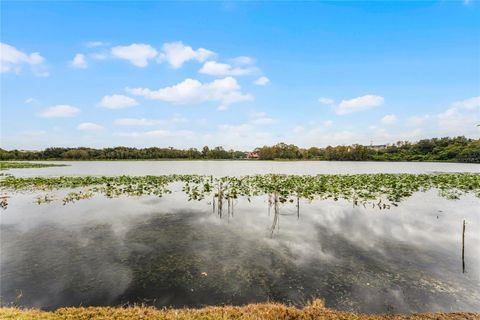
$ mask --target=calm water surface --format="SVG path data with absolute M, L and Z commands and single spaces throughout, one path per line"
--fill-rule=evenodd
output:
M 58 167 L 23 169 L 15 169 L 8 171 L 19 176 L 26 176 L 91 175 L 99 176 L 130 175 L 138 176 L 147 175 L 191 174 L 222 176 L 264 174 L 270 173 L 303 175 L 326 174 L 348 174 L 371 173 L 422 173 L 445 172 L 480 172 L 480 164 L 439 163 L 411 162 L 349 162 L 327 161 L 195 161 L 74 161 L 58 161 L 54 163 L 66 164 L 66 167 Z
M 215 304 L 241 304 L 271 300 L 300 305 L 313 298 L 324 298 L 328 307 L 351 311 L 384 313 L 434 311 L 480 311 L 480 199 L 470 195 L 455 201 L 440 198 L 435 190 L 417 194 L 388 210 L 353 205 L 346 201 L 301 201 L 299 218 L 295 205 L 281 204 L 279 226 L 270 236 L 274 213 L 268 210 L 267 197 L 235 200 L 233 215 L 213 213 L 211 201 L 188 201 L 181 191 L 160 198 L 150 197 L 108 199 L 100 196 L 63 206 L 60 200 L 66 191 L 49 192 L 58 200 L 41 206 L 33 203 L 37 194 L 29 192 L 11 194 L 8 209 L 0 212 L 0 295 L 2 304 L 51 309 L 63 306 L 116 305 L 127 303 L 142 303 L 158 306 L 187 306 L 196 307 Z M 13 170 L 9 173 L 30 175 L 129 174 L 133 175 L 181 173 L 214 174 L 218 175 L 278 172 L 294 174 L 384 172 L 478 171 L 479 165 L 409 163 L 279 162 L 190 162 L 108 162 L 108 167 L 101 162 L 69 162 L 71 167 Z M 465 272 L 461 269 L 462 225 L 466 221 L 465 248 Z

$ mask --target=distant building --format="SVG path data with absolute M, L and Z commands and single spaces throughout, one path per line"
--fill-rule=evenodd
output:
M 259 158 L 259 157 L 257 152 L 245 152 L 245 157 L 248 159 L 255 159 Z
M 385 144 L 381 145 L 372 145 L 368 146 L 368 148 L 376 151 L 382 150 L 387 148 L 389 146 Z

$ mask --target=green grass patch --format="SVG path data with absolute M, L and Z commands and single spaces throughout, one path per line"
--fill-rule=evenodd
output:
M 42 163 L 22 162 L 21 162 L 0 161 L 0 170 L 16 169 L 31 168 L 36 168 L 53 167 L 57 167 L 66 166 L 63 164 L 52 164 Z

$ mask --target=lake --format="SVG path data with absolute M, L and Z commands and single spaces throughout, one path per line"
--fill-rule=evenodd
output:
M 40 205 L 35 204 L 36 192 L 21 191 L 10 194 L 8 209 L 0 213 L 1 258 L 0 263 L 0 292 L 2 304 L 53 309 L 64 306 L 113 305 L 140 303 L 157 306 L 193 307 L 224 304 L 243 304 L 271 300 L 300 306 L 313 298 L 323 298 L 328 307 L 349 311 L 382 313 L 446 311 L 480 311 L 480 199 L 470 194 L 458 200 L 449 200 L 439 196 L 436 190 L 416 193 L 389 210 L 354 205 L 346 200 L 301 200 L 299 217 L 295 204 L 280 204 L 278 224 L 272 234 L 273 214 L 269 208 L 268 197 L 262 196 L 234 200 L 232 214 L 219 215 L 212 210 L 211 199 L 190 202 L 178 186 L 173 193 L 160 198 L 151 196 L 108 198 L 99 195 L 64 206 L 60 200 Z M 114 161 L 110 162 L 64 162 L 71 166 L 12 170 L 7 172 L 19 176 L 106 175 L 212 174 L 217 176 L 274 173 L 303 174 L 338 173 L 379 173 L 480 172 L 480 165 L 441 163 L 313 162 L 207 161 Z M 464 269 L 462 265 L 462 227 L 466 220 Z M 54 198 L 61 199 L 66 190 L 48 192 Z
M 224 176 L 236 176 L 260 174 L 281 174 L 304 175 L 327 174 L 350 174 L 373 173 L 414 173 L 412 174 L 443 172 L 480 172 L 480 164 L 458 163 L 412 162 L 400 162 L 320 161 L 217 161 L 196 161 L 49 161 L 40 161 L 35 163 L 48 163 L 65 164 L 65 167 L 54 167 L 23 169 L 12 169 L 8 172 L 18 176 L 58 176 L 62 175 L 91 176 L 108 176 L 129 175 L 134 176 L 180 174 L 190 174 Z

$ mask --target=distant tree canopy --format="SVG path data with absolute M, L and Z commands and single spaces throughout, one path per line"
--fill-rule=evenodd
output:
M 461 136 L 452 138 L 447 137 L 443 138 L 424 139 L 414 143 L 406 141 L 400 141 L 394 144 L 386 146 L 368 146 L 356 144 L 348 146 L 337 146 L 301 148 L 292 144 L 281 143 L 271 146 L 258 147 L 254 150 L 258 155 L 259 160 L 290 159 L 295 160 L 304 159 L 342 161 L 364 161 L 368 160 L 381 161 L 443 161 L 480 163 L 480 139 L 469 139 Z M 78 148 L 48 148 L 42 151 L 4 150 L 0 148 L 0 160 L 129 160 L 137 159 L 141 160 L 150 159 L 243 159 L 247 157 L 244 151 L 226 150 L 220 146 L 212 148 L 205 146 L 200 150 L 193 148 L 184 150 L 172 148 L 135 148 L 121 147 L 98 149 L 82 147 Z
M 56 159 L 61 160 L 122 160 L 145 159 L 238 159 L 244 157 L 244 152 L 231 150 L 224 150 L 221 146 L 210 149 L 205 145 L 202 151 L 192 148 L 184 150 L 172 148 L 159 148 L 155 147 L 147 148 L 138 148 L 120 147 L 97 149 L 84 147 L 74 148 L 64 148 L 56 147 L 48 148 L 42 151 L 23 151 L 15 150 L 7 151 L 0 148 L 0 160 L 52 160 Z
M 288 145 L 284 143 L 280 143 L 273 146 L 265 146 L 260 148 L 256 148 L 255 151 L 258 155 L 260 159 L 266 160 L 281 159 L 302 159 L 303 157 L 302 153 L 299 147 L 292 144 Z
M 452 161 L 461 162 L 480 163 L 480 139 L 468 139 L 462 136 L 453 138 L 437 138 L 420 140 L 416 143 L 402 142 L 379 151 L 372 155 L 372 160 L 401 161 Z

